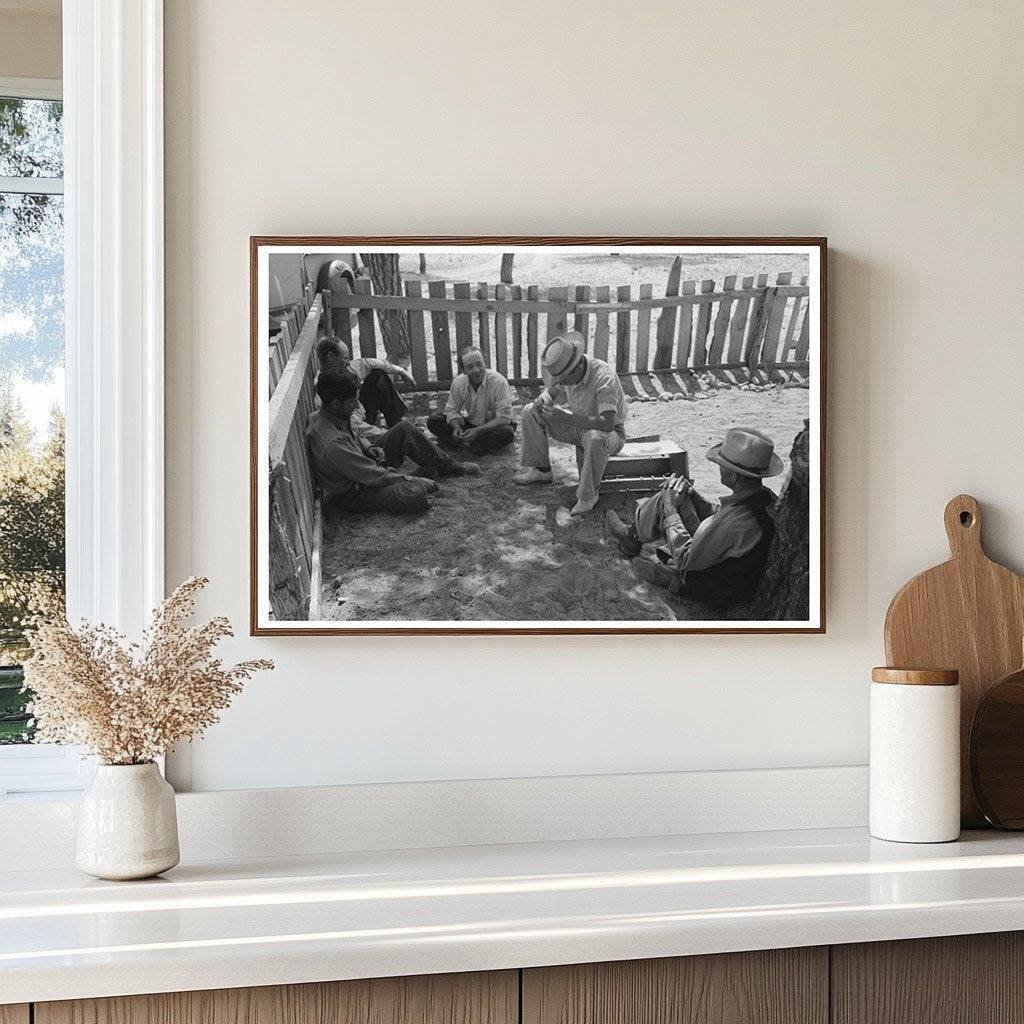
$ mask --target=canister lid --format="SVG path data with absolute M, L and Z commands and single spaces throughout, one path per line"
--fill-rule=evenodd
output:
M 959 674 L 957 669 L 923 668 L 908 669 L 888 667 L 874 667 L 871 676 L 873 682 L 891 684 L 946 686 L 959 684 Z

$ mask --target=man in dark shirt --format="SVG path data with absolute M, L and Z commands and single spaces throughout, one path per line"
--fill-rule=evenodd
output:
M 325 370 L 320 373 L 316 387 L 323 405 L 310 418 L 306 433 L 312 468 L 328 502 L 349 511 L 356 512 L 379 510 L 402 513 L 420 512 L 428 508 L 428 495 L 439 490 L 433 476 L 479 475 L 479 465 L 457 462 L 440 450 L 422 430 L 407 420 L 402 420 L 386 432 L 379 447 L 365 448 L 349 420 L 359 403 L 360 380 L 347 370 Z M 407 456 L 418 465 L 418 475 L 407 475 L 397 471 Z
M 777 495 L 761 483 L 762 479 L 782 472 L 783 465 L 769 436 L 751 428 L 734 428 L 727 431 L 724 441 L 708 450 L 707 458 L 718 465 L 721 481 L 730 491 L 717 507 L 702 497 L 684 477 L 672 477 L 661 490 L 637 502 L 633 524 L 626 526 L 612 510 L 606 515 L 606 527 L 622 553 L 634 558 L 634 566 L 644 579 L 669 584 L 681 595 L 723 608 L 749 598 L 762 576 L 774 532 L 774 522 L 768 511 L 774 505 Z M 659 543 L 658 556 L 664 565 L 638 557 L 644 543 Z

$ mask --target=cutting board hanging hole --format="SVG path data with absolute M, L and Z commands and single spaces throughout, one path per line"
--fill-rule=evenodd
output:
M 946 530 L 949 542 L 951 556 L 956 557 L 961 554 L 982 556 L 981 535 L 981 511 L 978 502 L 971 495 L 958 495 L 947 504 L 944 515 Z

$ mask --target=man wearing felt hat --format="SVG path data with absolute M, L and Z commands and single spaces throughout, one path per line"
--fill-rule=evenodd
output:
M 621 451 L 625 438 L 625 423 L 628 406 L 617 374 L 606 362 L 585 354 L 584 339 L 579 332 L 571 331 L 549 340 L 542 357 L 542 373 L 546 386 L 536 400 L 524 408 L 522 421 L 523 443 L 520 471 L 512 478 L 519 485 L 551 483 L 553 479 L 548 442 L 553 439 L 574 445 L 579 476 L 576 502 L 570 513 L 575 516 L 589 513 L 598 503 L 598 489 L 609 458 Z
M 755 429 L 738 427 L 728 430 L 723 441 L 707 451 L 707 458 L 719 466 L 721 481 L 731 491 L 716 507 L 693 489 L 691 480 L 672 476 L 658 492 L 638 501 L 632 526 L 626 526 L 612 510 L 606 516 L 607 533 L 617 542 L 620 552 L 632 558 L 641 577 L 656 582 L 671 583 L 676 593 L 717 606 L 728 606 L 750 598 L 762 575 L 774 532 L 774 522 L 768 512 L 777 497 L 761 480 L 782 473 L 783 464 L 770 437 Z M 656 552 L 661 564 L 639 557 L 643 543 L 660 542 Z

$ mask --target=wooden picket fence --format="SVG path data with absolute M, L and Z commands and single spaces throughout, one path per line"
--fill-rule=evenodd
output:
M 321 508 L 308 457 L 306 427 L 314 406 L 315 347 L 330 320 L 324 317 L 324 300 L 308 285 L 299 304 L 282 321 L 279 335 L 270 342 L 269 460 L 269 580 L 271 609 L 276 620 L 305 620 L 319 617 L 320 574 Z
M 740 382 L 762 373 L 777 380 L 781 369 L 798 375 L 807 370 L 810 335 L 809 292 L 805 277 L 795 284 L 790 273 L 779 273 L 771 285 L 767 275 L 725 278 L 720 286 L 714 280 L 681 281 L 678 261 L 671 270 L 665 296 L 654 298 L 652 284 L 639 284 L 635 298 L 631 285 L 549 287 L 437 281 L 424 282 L 407 279 L 404 296 L 372 295 L 369 279 L 357 280 L 354 294 L 332 297 L 333 304 L 357 311 L 358 351 L 365 357 L 378 355 L 377 312 L 390 319 L 405 318 L 408 325 L 412 372 L 421 390 L 445 387 L 457 371 L 457 353 L 470 345 L 480 346 L 487 364 L 517 384 L 539 381 L 539 356 L 546 340 L 569 329 L 581 331 L 593 356 L 611 361 L 619 374 L 670 372 L 727 372 Z M 346 322 L 343 340 L 353 349 L 352 325 Z

